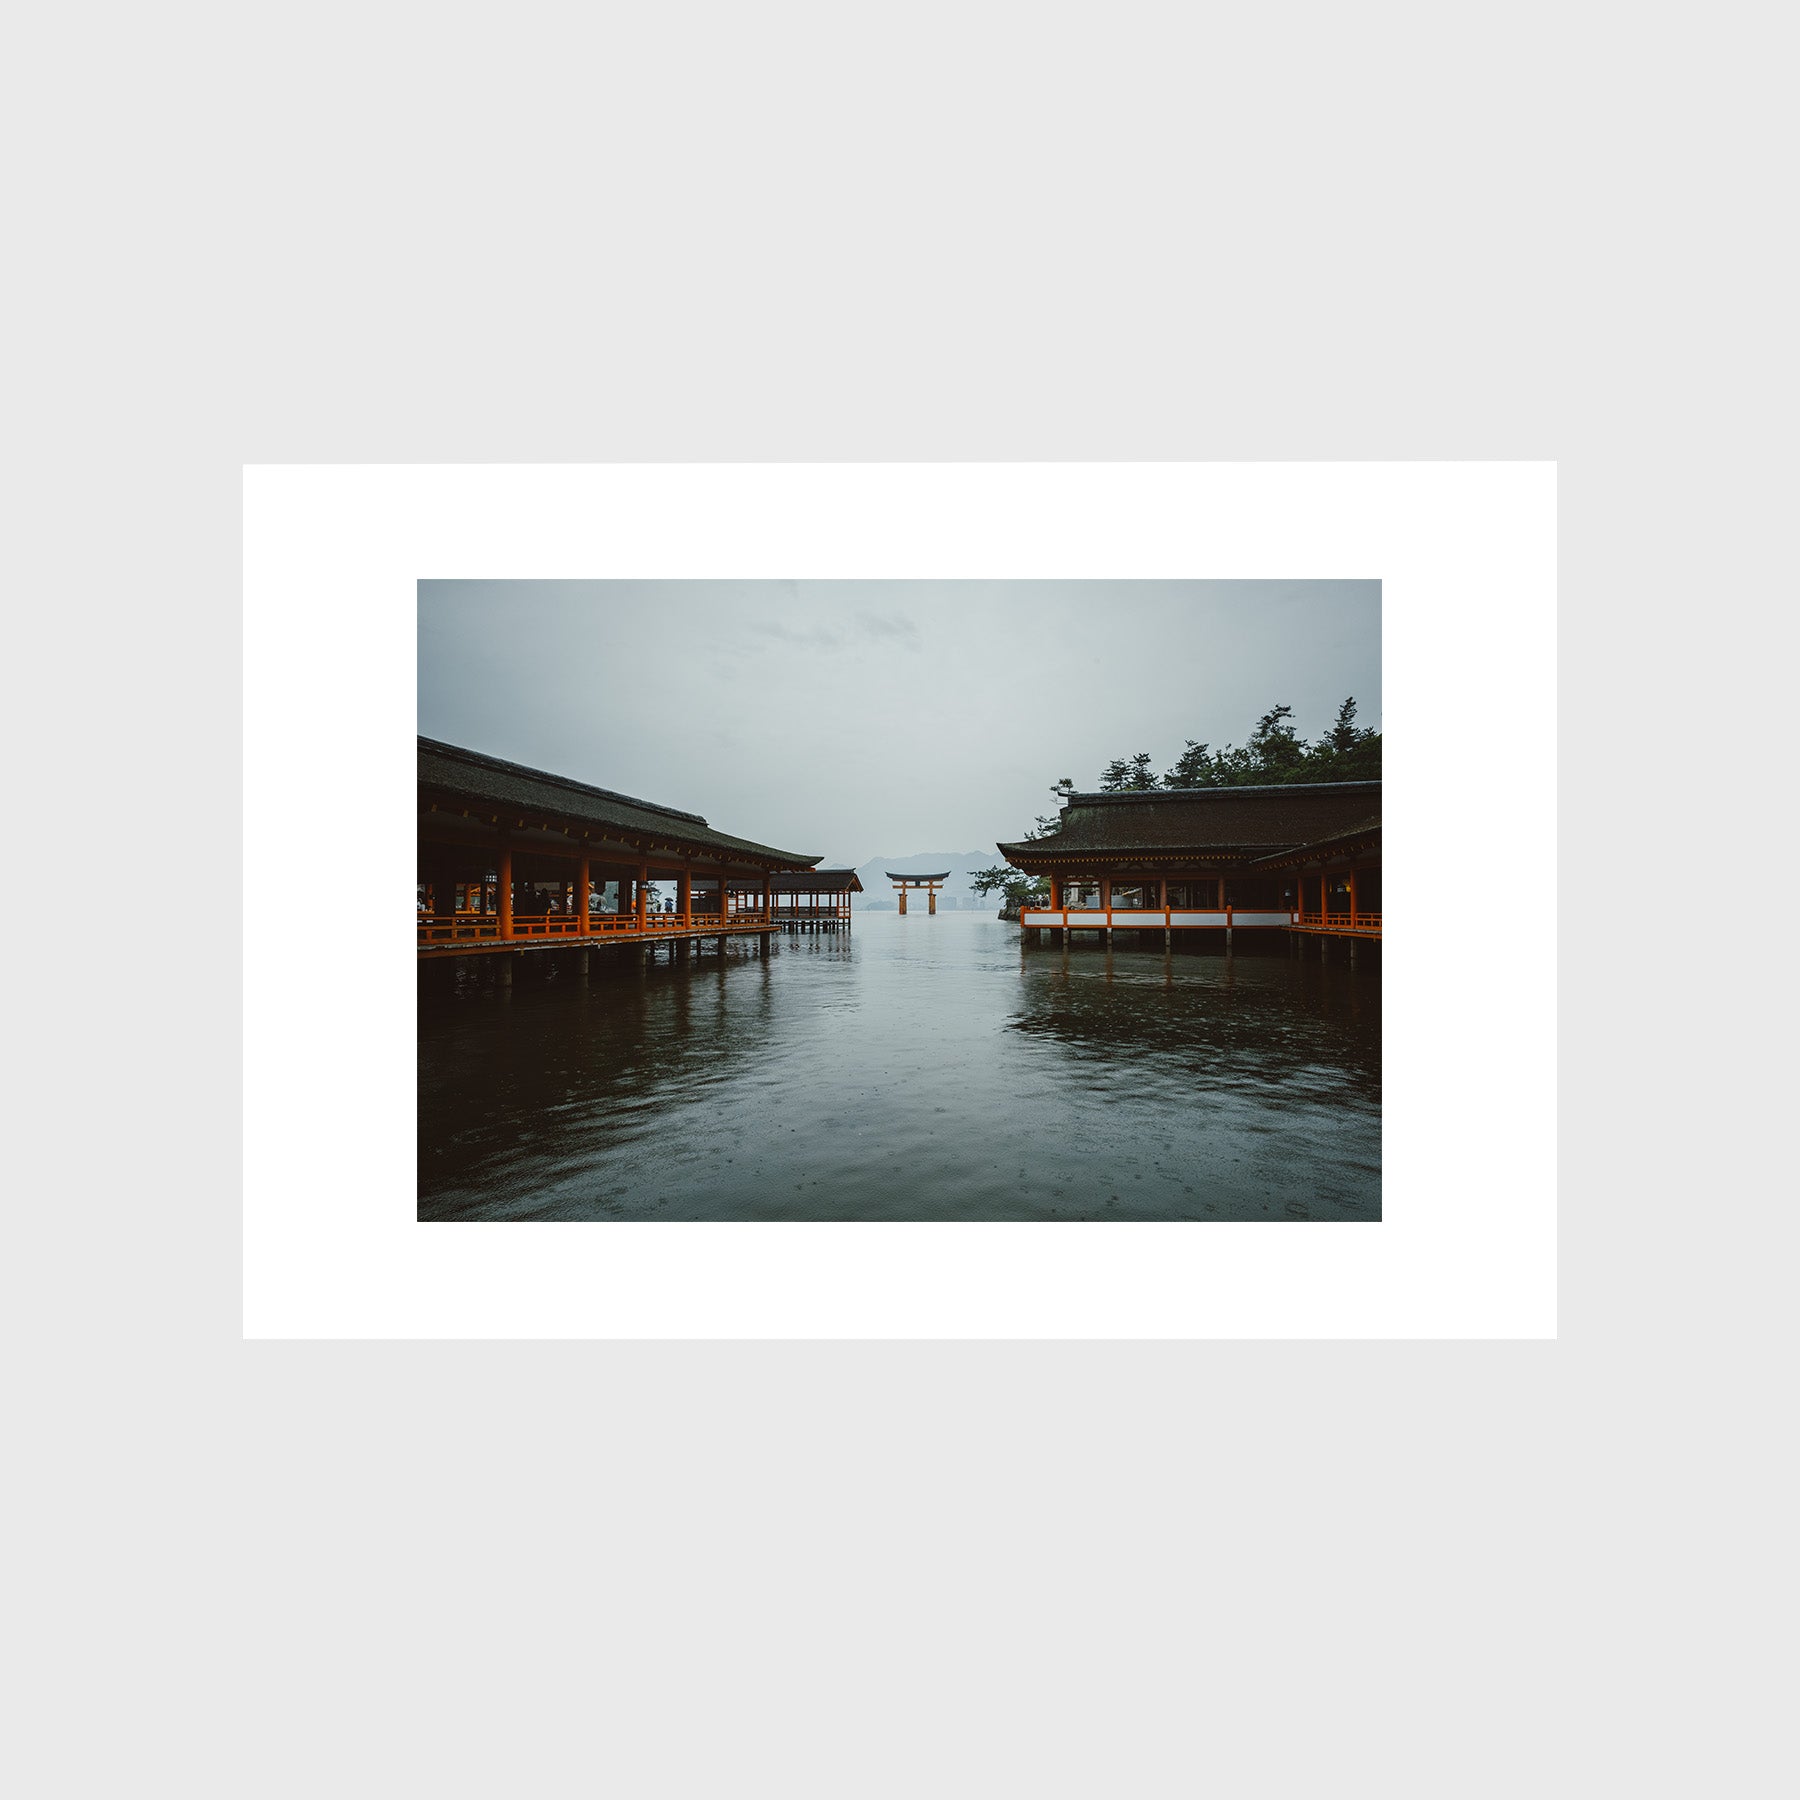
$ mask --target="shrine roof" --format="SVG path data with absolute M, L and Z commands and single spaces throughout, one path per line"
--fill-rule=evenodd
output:
M 1059 829 L 1049 836 L 996 846 L 1009 862 L 1045 866 L 1064 858 L 1141 854 L 1158 857 L 1215 855 L 1266 857 L 1348 832 L 1380 815 L 1380 781 L 1316 784 L 1286 784 L 1070 795 L 1060 816 Z
M 1287 850 L 1259 857 L 1247 866 L 1257 868 L 1270 868 L 1298 865 L 1309 861 L 1324 860 L 1368 846 L 1379 846 L 1381 839 L 1381 817 L 1377 814 L 1342 832 Z
M 715 830 L 702 816 L 421 736 L 417 737 L 417 772 L 420 797 L 518 814 L 580 827 L 600 828 L 615 838 L 630 842 L 649 841 L 758 863 L 816 865 L 819 855 L 784 850 Z
M 857 870 L 849 868 L 817 869 L 778 874 L 772 879 L 775 891 L 785 893 L 832 892 L 864 892 Z

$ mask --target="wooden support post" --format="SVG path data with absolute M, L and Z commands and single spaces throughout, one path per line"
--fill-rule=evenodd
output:
M 898 896 L 898 911 L 903 917 L 907 911 L 907 887 L 903 884 L 896 884 Z
M 685 926 L 691 923 L 692 883 L 691 864 L 684 864 L 678 878 L 678 892 L 677 909 Z
M 648 878 L 649 874 L 647 862 L 640 862 L 637 874 L 636 902 L 637 926 L 640 931 L 647 929 L 648 909 Z
M 577 925 L 578 934 L 584 937 L 590 933 L 591 867 L 589 858 L 584 856 L 579 861 L 576 895 Z M 584 957 L 583 969 L 585 975 L 586 967 Z
M 514 935 L 512 883 L 512 858 L 510 846 L 503 844 L 499 851 L 497 867 L 498 881 L 499 935 L 502 940 L 511 940 Z

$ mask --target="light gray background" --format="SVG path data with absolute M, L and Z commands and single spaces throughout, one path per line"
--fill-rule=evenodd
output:
M 1772 547 L 1792 502 L 1767 440 L 1793 143 L 1774 9 L 1001 7 L 476 10 L 361 6 L 38 12 L 12 40 L 11 655 L 15 904 L 101 889 L 103 830 L 126 912 L 82 937 L 19 936 L 13 1101 L 30 1124 L 10 1193 L 12 1785 L 32 1794 L 1482 1795 L 1773 1791 L 1784 1782 L 1780 1663 L 1761 1644 L 1789 1618 L 1785 1517 L 1786 1175 L 1759 1176 L 1753 1134 L 1788 1098 L 1756 1023 L 1792 1017 L 1779 942 L 1712 947 L 1619 901 L 1687 883 L 1652 866 L 1684 832 L 1779 846 L 1782 811 L 1744 792 L 1789 711 L 1787 663 L 1745 607 L 1793 595 Z M 1564 1338 L 1559 1345 L 246 1346 L 238 1340 L 237 503 L 243 461 L 1550 457 L 1564 468 Z M 1471 921 L 1469 1003 L 1533 938 Z M 1685 1017 L 1714 985 L 1756 1009 L 1743 1023 Z M 213 902 L 203 942 L 180 915 L 189 892 Z

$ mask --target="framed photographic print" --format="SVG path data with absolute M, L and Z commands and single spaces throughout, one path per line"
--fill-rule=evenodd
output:
M 304 935 L 250 938 L 245 1330 L 253 1335 L 950 1336 L 1553 1335 L 1555 909 L 1536 905 L 1505 980 L 1470 998 L 1471 925 L 1490 920 L 1496 846 L 1554 885 L 1554 470 L 1514 464 L 251 469 L 246 476 L 248 916 L 316 859 Z M 402 889 L 413 892 L 414 942 L 399 939 Z

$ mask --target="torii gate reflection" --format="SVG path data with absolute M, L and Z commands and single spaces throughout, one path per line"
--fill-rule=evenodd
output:
M 907 892 L 909 888 L 928 888 L 928 911 L 930 915 L 936 915 L 937 887 L 948 879 L 949 871 L 933 874 L 904 874 L 888 871 L 888 878 L 894 883 L 898 898 L 898 910 L 901 915 L 907 914 Z

